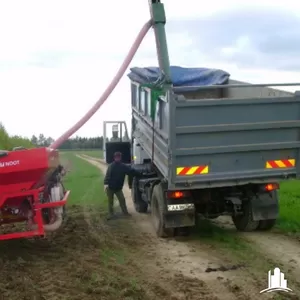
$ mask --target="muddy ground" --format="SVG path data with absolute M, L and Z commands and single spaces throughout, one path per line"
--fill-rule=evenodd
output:
M 218 248 L 218 242 L 212 242 L 193 236 L 189 238 L 167 239 L 159 239 L 155 237 L 149 215 L 135 213 L 131 199 L 130 192 L 126 186 L 124 191 L 132 218 L 106 222 L 103 215 L 89 207 L 74 206 L 69 208 L 68 220 L 62 229 L 45 240 L 20 240 L 1 243 L 0 274 L 0 299 L 56 300 L 65 299 L 99 299 L 103 300 L 134 299 L 171 299 L 175 300 L 192 299 L 300 299 L 300 242 L 294 239 L 274 233 L 264 233 L 236 234 L 241 241 L 240 247 Z M 260 295 L 259 291 L 267 287 L 267 272 L 270 267 L 280 266 L 288 279 L 288 285 L 296 293 L 279 294 L 272 293 Z M 81 157 L 99 168 L 104 172 L 107 167 L 98 160 L 87 156 Z M 232 231 L 232 225 L 228 218 L 222 218 L 216 222 L 218 226 Z M 90 197 L 87 191 L 86 197 Z

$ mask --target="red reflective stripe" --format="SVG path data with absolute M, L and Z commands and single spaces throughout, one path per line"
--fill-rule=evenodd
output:
M 186 173 L 191 169 L 189 167 L 185 167 L 178 175 L 186 175 Z
M 271 166 L 273 168 L 279 168 L 279 166 L 274 162 L 276 161 L 268 161 L 268 162 Z
M 192 174 L 198 175 L 202 173 L 202 171 L 207 167 L 205 166 L 199 166 L 198 169 Z
M 286 166 L 287 167 L 293 167 L 293 164 L 288 160 L 282 160 L 282 161 Z

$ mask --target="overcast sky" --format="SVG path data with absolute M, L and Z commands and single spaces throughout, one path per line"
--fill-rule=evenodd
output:
M 75 123 L 98 99 L 122 62 L 142 25 L 149 19 L 148 0 L 119 1 L 80 0 L 8 0 L 0 0 L 0 117 L 10 134 L 18 134 L 28 136 L 41 133 L 56 138 Z M 230 73 L 232 78 L 256 83 L 271 82 L 300 82 L 300 2 L 289 0 L 275 2 L 267 0 L 242 0 L 212 1 L 186 0 L 182 1 L 164 0 L 168 22 L 167 27 L 168 41 L 171 65 L 220 68 Z M 126 75 L 105 104 L 93 118 L 76 133 L 82 136 L 94 136 L 102 134 L 102 121 L 107 120 L 126 120 L 130 126 L 130 98 L 129 81 Z M 149 32 L 131 66 L 157 66 L 153 31 Z

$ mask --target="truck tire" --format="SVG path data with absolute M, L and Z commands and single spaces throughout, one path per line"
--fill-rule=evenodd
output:
M 259 221 L 254 221 L 252 218 L 251 205 L 251 201 L 249 201 L 243 204 L 243 215 L 234 216 L 233 215 L 232 220 L 237 230 L 240 231 L 247 232 L 254 231 L 258 228 L 259 224 Z
M 132 185 L 133 177 L 131 176 L 127 176 L 127 182 L 129 189 L 132 189 Z
M 192 228 L 194 227 L 180 227 L 175 229 L 175 233 L 174 235 L 176 236 L 187 237 L 191 235 L 192 232 Z
M 138 188 L 138 182 L 136 177 L 134 177 L 132 181 L 132 185 L 131 192 L 133 202 L 136 212 L 141 213 L 146 213 L 148 209 L 148 203 L 147 203 L 144 201 L 143 201 L 141 193 Z
M 267 231 L 272 229 L 275 225 L 277 220 L 275 219 L 270 219 L 268 220 L 263 220 L 259 221 L 259 224 L 257 230 L 262 231 Z
M 154 228 L 157 236 L 162 238 L 173 237 L 174 237 L 175 233 L 175 229 L 173 228 L 165 228 L 164 220 L 163 215 L 163 202 L 164 200 L 161 186 L 159 184 L 154 187 L 151 199 L 151 216 Z

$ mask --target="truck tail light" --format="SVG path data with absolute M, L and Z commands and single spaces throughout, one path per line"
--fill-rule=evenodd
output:
M 264 191 L 268 192 L 272 192 L 271 191 L 279 189 L 279 184 L 277 183 L 270 183 L 268 184 L 267 184 L 263 186 L 264 190 Z
M 190 197 L 191 195 L 190 191 L 168 191 L 167 194 L 167 198 L 170 199 L 180 199 Z

